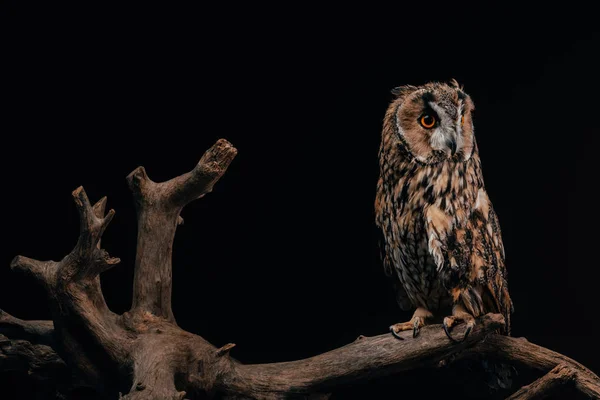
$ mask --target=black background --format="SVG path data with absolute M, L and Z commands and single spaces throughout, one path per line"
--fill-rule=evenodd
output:
M 378 257 L 373 209 L 382 118 L 395 86 L 456 78 L 475 101 L 475 126 L 487 189 L 499 216 L 506 248 L 510 290 L 514 301 L 513 334 L 572 357 L 600 373 L 600 352 L 597 344 L 599 263 L 598 258 L 597 158 L 599 97 L 596 58 L 600 42 L 594 23 L 585 19 L 590 10 L 531 10 L 508 9 L 466 10 L 360 8 L 328 10 L 211 8 L 204 6 L 189 8 L 122 5 L 110 9 L 90 6 L 22 6 L 13 1 L 4 12 L 1 84 L 2 242 L 0 264 L 0 307 L 25 320 L 50 318 L 43 290 L 7 267 L 15 255 L 58 260 L 70 251 L 77 239 L 78 221 L 70 192 L 82 184 L 93 201 L 105 195 L 117 214 L 103 238 L 103 246 L 123 263 L 102 276 L 103 292 L 112 311 L 122 313 L 130 306 L 136 238 L 135 213 L 124 176 L 143 164 L 152 180 L 164 180 L 192 169 L 204 151 L 222 136 L 232 142 L 240 152 L 212 194 L 186 207 L 174 244 L 173 307 L 179 325 L 217 345 L 236 342 L 232 355 L 247 364 L 305 358 L 346 344 L 358 336 L 385 333 L 390 324 L 411 318 L 399 309 Z

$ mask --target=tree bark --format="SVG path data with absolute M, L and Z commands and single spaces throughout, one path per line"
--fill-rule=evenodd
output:
M 25 321 L 14 317 L 0 309 L 0 331 L 14 339 L 21 339 L 50 346 L 54 345 L 53 334 L 54 330 L 53 321 Z
M 460 354 L 459 357 L 471 357 L 475 355 L 486 355 L 497 358 L 514 365 L 523 366 L 541 371 L 542 372 L 547 372 L 559 365 L 567 366 L 571 370 L 575 372 L 575 388 L 585 395 L 595 399 L 600 399 L 600 378 L 586 367 L 574 360 L 561 354 L 532 343 L 523 338 L 514 338 L 498 335 L 490 335 L 486 340 L 478 343 L 472 348 Z
M 148 312 L 174 323 L 175 319 L 171 307 L 172 277 L 172 249 L 176 228 L 183 221 L 179 214 L 186 204 L 211 192 L 214 185 L 224 173 L 238 151 L 222 138 L 204 154 L 197 166 L 190 172 L 162 183 L 152 182 L 143 167 L 138 167 L 126 178 L 133 193 L 138 217 L 138 237 L 134 277 L 132 313 Z
M 10 340 L 5 336 L 0 334 L 0 371 L 20 371 L 29 375 L 39 381 L 55 381 L 62 377 L 68 375 L 66 363 L 63 361 L 50 346 L 42 344 L 33 344 L 26 340 Z
M 545 375 L 531 384 L 523 387 L 505 400 L 532 400 L 545 398 L 551 395 L 562 386 L 575 380 L 575 372 L 568 367 L 562 364 L 557 366 Z
M 257 365 L 247 365 L 231 362 L 228 372 L 223 374 L 218 384 L 222 391 L 251 398 L 277 399 L 292 395 L 306 397 L 312 393 L 326 393 L 343 384 L 392 374 L 407 370 L 435 365 L 447 357 L 482 340 L 486 335 L 504 326 L 504 318 L 499 314 L 488 314 L 479 319 L 476 326 L 465 342 L 456 344 L 448 339 L 441 325 L 425 326 L 417 338 L 412 339 L 412 332 L 400 333 L 408 339 L 401 341 L 389 334 L 372 337 L 363 337 L 343 347 L 307 359 L 289 362 Z M 464 334 L 465 326 L 456 327 L 457 334 Z
M 217 348 L 202 338 L 178 328 L 171 307 L 172 244 L 177 226 L 182 222 L 180 212 L 186 204 L 207 194 L 222 176 L 237 153 L 231 144 L 222 139 L 205 153 L 192 171 L 162 183 L 153 182 L 141 166 L 127 177 L 135 201 L 138 219 L 138 239 L 134 276 L 132 308 L 120 316 L 109 310 L 102 294 L 99 275 L 119 263 L 119 259 L 111 257 L 100 247 L 101 239 L 115 212 L 105 212 L 106 197 L 92 205 L 82 187 L 72 192 L 81 219 L 79 238 L 73 250 L 61 261 L 39 261 L 17 255 L 11 264 L 12 269 L 28 274 L 45 287 L 51 303 L 52 321 L 24 321 L 0 312 L 0 342 L 0 370 L 19 368 L 45 379 L 53 379 L 50 370 L 75 372 L 107 398 L 142 399 L 194 399 L 219 393 L 231 398 L 277 399 L 286 398 L 325 398 L 340 385 L 417 368 L 437 365 L 451 358 L 467 357 L 482 353 L 547 372 L 560 364 L 559 375 L 569 373 L 579 391 L 597 397 L 599 378 L 581 365 L 566 357 L 522 340 L 492 334 L 505 323 L 500 314 L 481 316 L 466 342 L 456 343 L 448 339 L 440 325 L 425 326 L 417 338 L 401 341 L 388 334 L 372 337 L 360 337 L 354 342 L 338 349 L 303 360 L 270 364 L 244 365 L 231 358 L 232 343 Z M 560 379 L 552 373 L 522 393 L 555 386 Z M 455 328 L 461 336 L 466 328 L 460 325 Z M 409 338 L 410 331 L 400 334 Z

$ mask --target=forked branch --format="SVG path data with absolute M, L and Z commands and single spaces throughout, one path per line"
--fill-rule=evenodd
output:
M 111 312 L 108 308 L 101 290 L 99 274 L 116 265 L 121 260 L 109 256 L 107 252 L 100 248 L 101 237 L 114 215 L 114 209 L 104 215 L 106 197 L 92 206 L 83 188 L 79 187 L 72 194 L 79 213 L 80 221 L 80 229 L 78 241 L 73 250 L 59 262 L 51 261 L 40 261 L 21 256 L 15 257 L 11 264 L 12 268 L 26 273 L 44 284 L 50 298 L 54 324 L 53 338 L 60 337 L 60 356 L 83 371 L 87 375 L 99 381 L 104 379 L 98 365 L 117 367 L 127 360 L 128 337 L 118 323 L 118 316 Z M 5 317 L 6 324 L 11 323 L 13 331 L 19 324 L 19 320 Z M 103 351 L 88 352 L 84 350 L 91 343 Z M 33 333 L 32 327 L 41 325 L 21 324 L 22 329 Z
M 171 306 L 172 282 L 172 248 L 176 227 L 183 222 L 179 214 L 186 204 L 211 192 L 214 185 L 222 176 L 237 153 L 236 149 L 226 140 L 221 139 L 205 153 L 192 171 L 162 183 L 152 182 L 143 167 L 138 167 L 126 178 L 133 193 L 138 215 L 138 237 L 134 278 L 132 314 L 140 314 L 148 312 L 174 323 L 175 319 Z
M 95 278 L 102 272 L 112 267 L 121 261 L 117 258 L 111 258 L 106 251 L 99 248 L 100 239 L 106 228 L 114 216 L 114 210 L 110 210 L 107 215 L 103 216 L 106 198 L 102 199 L 92 207 L 83 187 L 78 187 L 72 194 L 78 210 L 80 219 L 80 231 L 78 241 L 73 250 L 60 262 L 48 261 L 40 261 L 21 256 L 15 257 L 11 263 L 11 268 L 21 271 L 35 278 L 45 284 L 48 288 L 52 288 L 56 285 L 63 286 L 74 281 L 85 281 Z

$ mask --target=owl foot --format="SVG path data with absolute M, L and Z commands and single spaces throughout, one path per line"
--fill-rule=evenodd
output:
M 424 326 L 424 319 L 420 317 L 414 317 L 409 321 L 395 324 L 390 326 L 389 329 L 393 336 L 401 340 L 405 339 L 399 336 L 399 332 L 410 330 L 413 330 L 413 338 L 417 336 L 419 332 L 421 327 Z
M 467 312 L 463 310 L 462 306 L 455 306 L 453 310 L 453 315 L 444 318 L 443 323 L 443 328 L 445 332 L 449 339 L 456 343 L 460 343 L 465 341 L 469 335 L 475 325 L 475 320 L 473 316 Z M 461 340 L 457 340 L 452 337 L 449 330 L 459 322 L 465 322 L 467 327 L 464 336 Z
M 429 311 L 419 306 L 415 312 L 412 317 L 410 321 L 395 324 L 390 326 L 390 330 L 393 336 L 401 340 L 405 339 L 399 336 L 399 332 L 410 330 L 413 330 L 413 338 L 417 337 L 420 331 L 420 328 L 425 325 L 425 320 L 433 316 Z

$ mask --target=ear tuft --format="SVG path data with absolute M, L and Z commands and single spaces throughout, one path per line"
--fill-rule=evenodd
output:
M 417 89 L 417 87 L 412 85 L 403 85 L 405 86 L 400 86 L 396 87 L 391 90 L 391 93 L 397 97 L 400 97 L 409 93 Z
M 452 78 L 450 81 L 450 85 L 455 88 L 462 90 L 463 90 L 463 86 L 458 83 L 456 79 Z

